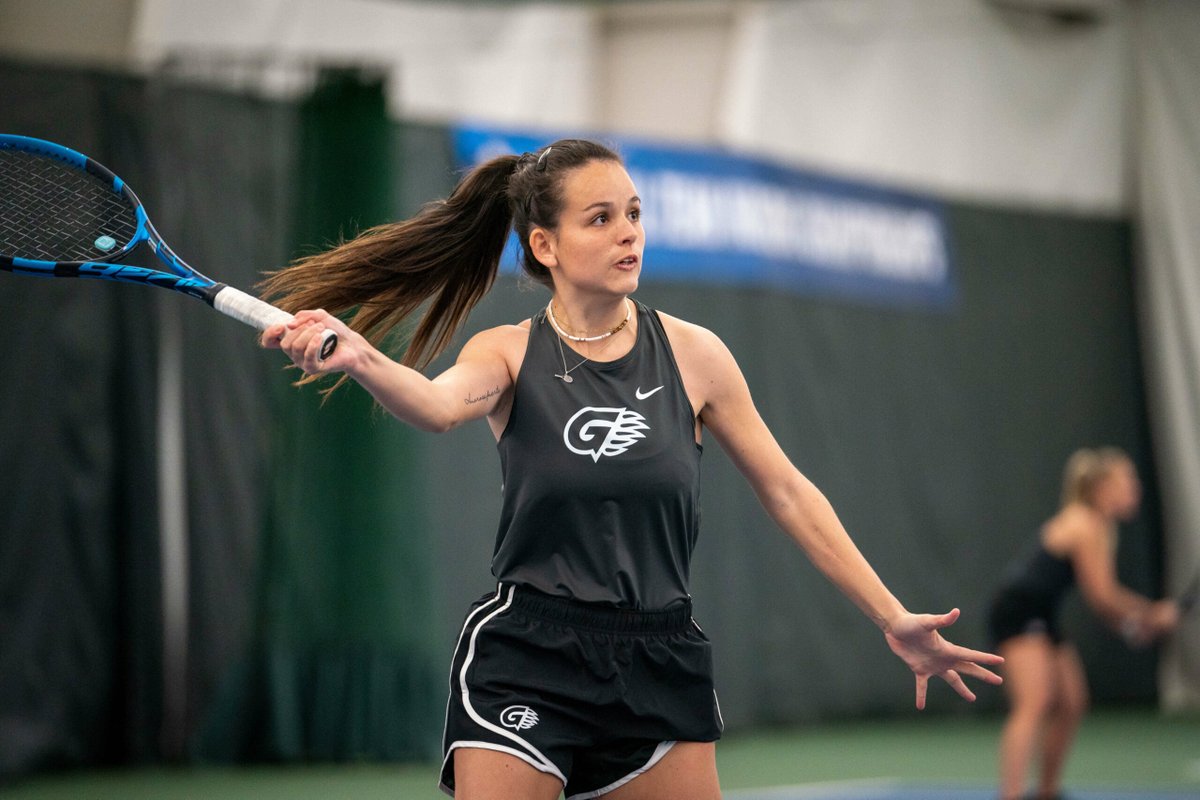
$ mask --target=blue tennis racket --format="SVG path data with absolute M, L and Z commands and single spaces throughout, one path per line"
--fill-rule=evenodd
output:
M 0 268 L 14 273 L 46 277 L 92 278 L 137 283 L 166 288 L 203 300 L 218 311 L 261 330 L 293 320 L 293 315 L 235 288 L 217 282 L 196 271 L 174 253 L 157 232 L 132 189 L 108 169 L 89 158 L 61 145 L 25 136 L 0 134 Z M 145 241 L 168 271 L 122 264 L 122 260 Z M 336 332 L 325 330 L 320 353 L 322 360 L 333 353 L 337 345 Z

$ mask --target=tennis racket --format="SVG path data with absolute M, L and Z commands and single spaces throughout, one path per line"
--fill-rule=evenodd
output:
M 291 321 L 294 316 L 238 289 L 216 282 L 193 269 L 172 251 L 157 232 L 133 190 L 108 169 L 89 158 L 64 146 L 31 137 L 0 134 L 0 269 L 19 274 L 49 277 L 92 278 L 137 283 L 166 288 L 203 300 L 218 311 L 261 330 Z M 145 241 L 168 271 L 118 263 Z M 327 329 L 322 336 L 321 359 L 329 357 L 337 347 L 337 333 Z

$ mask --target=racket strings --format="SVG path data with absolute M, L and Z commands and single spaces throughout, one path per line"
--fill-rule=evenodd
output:
M 46 156 L 10 149 L 0 149 L 0 256 L 59 262 L 77 262 L 103 259 L 117 254 L 133 239 L 139 226 L 133 204 L 111 185 L 97 176 Z

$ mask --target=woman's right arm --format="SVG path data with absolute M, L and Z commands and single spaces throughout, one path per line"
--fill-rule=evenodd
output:
M 1103 525 L 1087 524 L 1079 531 L 1072 555 L 1072 561 L 1082 595 L 1090 607 L 1113 629 L 1119 633 L 1131 644 L 1140 645 L 1173 631 L 1178 614 L 1171 600 L 1153 601 L 1123 586 L 1118 580 L 1114 555 L 1109 533 Z
M 505 327 L 480 332 L 464 346 L 454 366 L 432 379 L 388 357 L 335 317 L 321 310 L 299 312 L 291 323 L 269 327 L 263 332 L 261 340 L 264 347 L 281 349 L 306 373 L 344 372 L 362 386 L 394 417 L 419 429 L 432 432 L 448 431 L 467 421 L 486 417 L 507 401 L 513 382 L 503 348 L 506 338 L 514 334 Z M 335 330 L 339 338 L 338 347 L 328 359 L 319 361 L 320 334 L 328 328 Z

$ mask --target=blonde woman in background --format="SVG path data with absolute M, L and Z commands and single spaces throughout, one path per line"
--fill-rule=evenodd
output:
M 1119 448 L 1081 449 L 1071 456 L 1065 468 L 1061 509 L 1042 526 L 1037 547 L 1009 570 L 992 601 L 988 620 L 992 645 L 1005 660 L 1003 670 L 1010 709 L 1000 743 L 1000 797 L 1005 800 L 1021 799 L 1026 777 L 1036 750 L 1040 758 L 1039 783 L 1033 799 L 1050 800 L 1060 799 L 1062 771 L 1073 739 L 1090 701 L 1085 672 L 1076 647 L 1062 637 L 1057 615 L 1064 595 L 1076 584 L 1089 608 L 1134 646 L 1143 646 L 1175 630 L 1180 612 L 1174 600 L 1153 601 L 1119 584 L 1116 571 L 1117 525 L 1132 519 L 1140 506 L 1141 486 L 1131 459 Z

